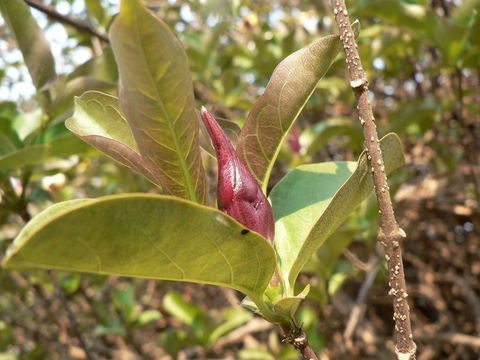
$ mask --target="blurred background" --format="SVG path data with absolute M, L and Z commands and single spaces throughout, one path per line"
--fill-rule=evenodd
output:
M 480 351 L 480 0 L 353 0 L 347 1 L 351 17 L 360 19 L 359 49 L 370 83 L 370 95 L 380 133 L 396 132 L 404 143 L 407 165 L 389 178 L 398 220 L 408 236 L 404 243 L 405 269 L 412 311 L 412 326 L 419 351 L 417 359 L 478 360 Z M 200 285 L 57 272 L 58 284 L 44 270 L 24 273 L 0 271 L 0 359 L 87 359 L 81 340 L 100 359 L 298 359 L 296 351 L 283 344 L 275 328 L 240 307 L 241 295 L 232 290 Z M 34 87 L 18 46 L 4 20 L 0 17 L 0 257 L 24 224 L 32 216 L 53 203 L 71 199 L 132 192 L 159 192 L 149 181 L 110 160 L 69 134 L 62 122 L 72 114 L 73 97 L 93 88 L 115 94 L 118 75 L 106 35 L 113 16 L 118 12 L 118 0 L 29 0 L 32 15 L 49 41 L 59 79 L 50 89 L 54 99 L 45 107 L 42 90 Z M 189 58 L 198 106 L 205 105 L 218 116 L 234 120 L 241 126 L 253 102 L 261 95 L 274 68 L 283 58 L 317 38 L 336 32 L 329 0 L 254 0 L 151 1 L 145 3 L 172 28 L 184 45 Z M 392 359 L 392 307 L 388 292 L 385 263 L 376 254 L 375 240 L 378 227 L 378 212 L 375 197 L 370 197 L 310 261 L 300 279 L 300 284 L 312 283 L 312 290 L 297 316 L 322 359 Z M 290 169 L 303 163 L 339 160 L 356 160 L 364 145 L 342 52 L 317 88 L 298 119 L 282 149 L 271 178 L 271 187 Z M 215 174 L 215 160 L 204 157 L 211 176 Z

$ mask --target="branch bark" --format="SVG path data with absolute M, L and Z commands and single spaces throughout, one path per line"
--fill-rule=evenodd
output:
M 46 14 L 47 16 L 60 22 L 74 27 L 80 31 L 88 33 L 94 36 L 107 43 L 110 43 L 107 35 L 99 32 L 99 31 L 90 25 L 82 21 L 73 18 L 69 16 L 63 15 L 59 13 L 52 7 L 44 4 L 38 0 L 24 0 L 28 5 Z
M 405 232 L 400 228 L 395 218 L 387 181 L 382 153 L 379 144 L 375 121 L 371 104 L 368 98 L 368 81 L 359 56 L 358 47 L 348 16 L 348 12 L 344 0 L 332 0 L 332 4 L 335 18 L 340 30 L 340 37 L 346 56 L 346 62 L 349 73 L 349 80 L 357 101 L 357 108 L 364 135 L 366 149 L 371 166 L 376 196 L 378 201 L 381 224 L 378 236 L 378 240 L 385 250 L 389 274 L 389 283 L 390 289 L 389 293 L 393 298 L 393 303 L 395 327 L 394 332 L 396 347 L 396 355 L 399 360 L 415 359 L 416 346 L 413 340 L 410 322 L 410 312 L 408 302 L 400 243 L 406 236 Z

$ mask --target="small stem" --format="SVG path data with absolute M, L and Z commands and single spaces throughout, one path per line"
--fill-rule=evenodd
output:
M 357 326 L 360 323 L 363 316 L 366 305 L 367 296 L 370 290 L 374 283 L 377 274 L 380 268 L 380 259 L 375 255 L 371 259 L 368 264 L 368 270 L 366 270 L 366 276 L 364 281 L 361 287 L 354 305 L 350 313 L 349 319 L 345 328 L 344 335 L 345 342 L 348 348 L 352 348 L 352 337 Z
M 282 329 L 285 335 L 284 336 L 283 342 L 289 343 L 291 345 L 301 354 L 303 360 L 319 360 L 316 354 L 309 344 L 307 334 L 300 328 L 296 328 L 293 332 L 289 333 L 284 327 Z
M 346 56 L 346 61 L 349 72 L 350 83 L 358 103 L 357 108 L 364 135 L 367 154 L 370 161 L 376 196 L 378 201 L 381 223 L 378 239 L 385 249 L 389 273 L 389 284 L 391 288 L 389 292 L 393 299 L 395 327 L 394 332 L 396 344 L 396 354 L 398 359 L 406 360 L 415 358 L 416 346 L 413 340 L 410 322 L 410 317 L 400 243 L 407 235 L 398 225 L 395 218 L 388 186 L 383 157 L 381 151 L 371 104 L 368 98 L 368 81 L 359 56 L 358 49 L 349 19 L 347 9 L 344 0 L 332 0 L 332 4 L 335 18 L 340 30 L 340 36 Z
M 76 318 L 71 309 L 69 305 L 68 300 L 63 290 L 60 285 L 60 284 L 56 275 L 52 270 L 47 270 L 50 277 L 51 281 L 55 288 L 58 296 L 67 313 L 68 318 L 71 326 L 75 334 L 79 341 L 81 347 L 85 353 L 87 360 L 95 360 L 96 358 L 90 350 L 86 343 Z
M 100 32 L 88 24 L 81 21 L 65 15 L 58 13 L 55 9 L 50 6 L 46 5 L 41 2 L 37 0 L 24 0 L 28 5 L 44 13 L 49 17 L 54 19 L 60 22 L 74 27 L 80 31 L 88 33 L 109 44 L 109 40 L 107 35 Z

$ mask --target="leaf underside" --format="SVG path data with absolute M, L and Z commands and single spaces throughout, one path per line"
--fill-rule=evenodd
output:
M 74 200 L 54 205 L 42 212 L 24 227 L 8 251 L 4 266 L 13 269 L 47 268 L 146 278 L 198 282 L 231 287 L 251 296 L 262 294 L 272 276 L 275 264 L 275 257 L 273 249 L 266 239 L 253 232 L 242 234 L 244 227 L 230 217 L 215 209 L 199 205 L 193 202 L 167 196 L 139 194 L 109 196 L 97 199 Z
M 270 173 L 283 141 L 296 118 L 313 92 L 319 80 L 324 76 L 340 49 L 339 35 L 331 35 L 322 38 L 295 52 L 283 60 L 275 69 L 263 95 L 254 104 L 248 115 L 240 135 L 237 147 L 237 152 L 265 191 L 267 186 Z
M 114 21 L 110 31 L 112 47 L 118 66 L 120 78 L 120 102 L 122 110 L 129 124 L 141 154 L 158 168 L 161 174 L 161 181 L 163 189 L 173 195 L 201 203 L 207 203 L 206 180 L 200 156 L 198 124 L 196 120 L 192 82 L 185 52 L 182 46 L 164 23 L 143 6 L 139 0 L 122 1 L 120 13 Z
M 137 171 L 142 174 L 155 184 L 161 185 L 161 174 L 155 165 L 140 154 L 131 130 L 128 124 L 121 114 L 119 109 L 118 98 L 98 92 L 90 91 L 75 99 L 75 111 L 72 117 L 66 121 L 67 128 L 86 142 L 104 153 L 120 163 Z

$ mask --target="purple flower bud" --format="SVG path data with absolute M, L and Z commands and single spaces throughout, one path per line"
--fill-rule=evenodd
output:
M 227 136 L 211 114 L 202 106 L 201 116 L 211 138 L 217 156 L 218 170 L 218 179 L 217 196 L 218 208 L 229 215 L 248 228 L 266 237 L 273 245 L 275 228 L 273 214 L 271 207 L 261 188 L 247 168 L 237 155 L 233 146 Z

